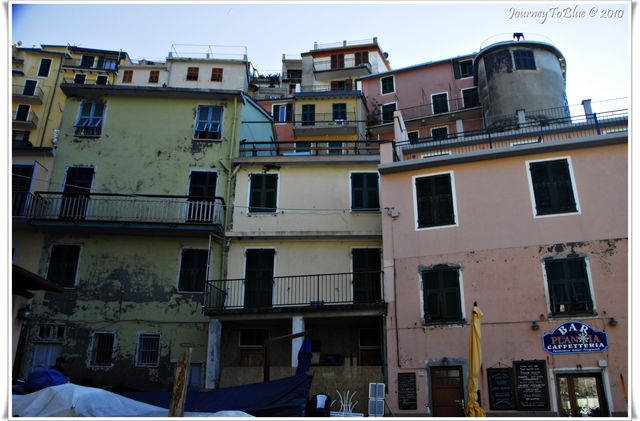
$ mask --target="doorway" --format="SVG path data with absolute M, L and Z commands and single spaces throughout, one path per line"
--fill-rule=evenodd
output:
M 572 373 L 568 374 L 556 374 L 557 381 L 560 416 L 585 417 L 608 417 L 609 414 L 603 390 L 602 377 L 600 373 Z
M 244 308 L 268 308 L 272 306 L 275 249 L 248 249 L 246 252 L 245 275 L 245 283 Z
M 190 175 L 189 195 L 187 215 L 187 222 L 211 223 L 214 222 L 215 212 L 215 198 L 217 179 L 217 172 L 209 171 L 192 171 Z
M 59 218 L 70 219 L 85 219 L 90 198 L 90 193 L 94 175 L 94 167 L 68 167 L 60 210 Z
M 464 417 L 464 394 L 462 368 L 461 366 L 447 366 L 445 367 L 431 367 L 430 373 L 431 375 L 431 390 L 433 417 Z
M 361 303 L 378 302 L 382 300 L 381 285 L 381 249 L 377 248 L 356 248 L 352 250 L 353 280 L 353 299 L 354 303 Z

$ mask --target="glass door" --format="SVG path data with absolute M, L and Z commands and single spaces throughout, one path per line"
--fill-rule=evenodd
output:
M 578 374 L 557 374 L 559 407 L 561 416 L 584 417 L 590 417 L 609 416 L 609 415 L 603 391 L 601 375 L 598 373 L 582 373 Z

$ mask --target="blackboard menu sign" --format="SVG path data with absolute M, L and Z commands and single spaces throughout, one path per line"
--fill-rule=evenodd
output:
M 546 363 L 544 360 L 533 360 L 529 361 L 514 361 L 515 376 L 516 382 L 517 409 L 527 411 L 546 410 L 550 409 Z
M 513 368 L 489 368 L 487 371 L 489 390 L 490 410 L 512 410 L 516 409 L 514 391 Z
M 399 409 L 404 410 L 413 410 L 417 409 L 416 377 L 415 373 L 398 373 L 398 389 Z

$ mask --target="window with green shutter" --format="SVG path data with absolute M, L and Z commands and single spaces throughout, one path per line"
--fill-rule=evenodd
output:
M 460 321 L 462 318 L 462 313 L 460 289 L 459 276 L 459 268 L 455 268 L 447 265 L 439 265 L 430 270 L 424 271 L 421 274 L 423 285 L 423 299 L 425 323 L 437 323 L 455 321 Z
M 585 258 L 579 257 L 580 258 L 558 259 L 549 259 L 545 261 L 545 268 L 547 279 L 551 308 L 551 313 L 555 315 L 585 313 L 593 313 L 593 302 L 587 272 L 586 262 Z
M 569 164 L 567 159 L 559 159 L 555 160 L 529 163 L 529 169 L 531 177 L 531 183 L 535 201 L 536 215 L 547 215 L 578 212 L 570 173 Z
M 456 220 L 453 201 L 453 194 L 451 173 L 416 178 L 415 183 L 415 187 L 417 214 L 417 228 L 423 228 L 451 225 L 456 224 Z
M 378 211 L 380 207 L 379 202 L 379 177 L 378 173 L 351 173 L 351 209 L 355 211 Z
M 275 213 L 277 208 L 277 194 L 278 174 L 251 174 L 250 179 L 250 187 L 249 210 L 250 213 Z
M 51 249 L 49 264 L 47 275 L 47 279 L 57 283 L 66 288 L 74 288 L 76 284 L 76 279 L 79 260 L 80 249 L 80 245 L 54 245 Z

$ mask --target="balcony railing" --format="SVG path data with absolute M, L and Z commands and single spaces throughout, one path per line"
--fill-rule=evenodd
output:
M 299 140 L 301 141 L 273 142 L 240 142 L 240 157 L 282 156 L 329 156 L 333 155 L 337 156 L 344 155 L 379 155 L 380 142 L 372 141 L 337 140 L 325 141 L 311 141 Z
M 347 124 L 355 124 L 356 114 L 355 112 L 342 112 L 340 113 L 323 113 L 295 114 L 293 123 L 295 127 L 302 126 L 326 125 L 331 126 L 339 126 Z
M 498 128 L 486 129 L 404 141 L 394 142 L 394 161 L 400 161 L 434 157 L 446 155 L 456 155 L 474 151 L 510 148 L 516 148 L 535 143 L 556 143 L 587 136 L 595 136 L 618 132 L 626 132 L 628 128 L 628 108 L 617 108 L 623 105 L 625 101 L 617 100 L 606 101 L 610 107 L 605 104 L 597 103 L 592 104 L 594 109 L 602 110 L 599 112 L 576 114 L 570 112 L 571 107 L 564 107 L 533 111 L 524 113 L 525 123 L 517 123 L 518 119 L 515 115 L 511 117 L 512 125 L 503 125 Z M 505 117 L 499 121 L 507 121 Z M 610 108 L 607 112 L 603 110 Z
M 356 61 L 354 57 L 345 57 L 341 63 L 332 63 L 332 59 L 322 59 L 314 60 L 313 64 L 315 72 L 328 71 L 332 71 L 345 70 L 359 68 L 365 68 L 369 71 L 371 71 L 371 63 L 369 62 Z
M 111 59 L 106 59 L 102 62 L 96 58 L 91 63 L 85 60 L 84 64 L 82 59 L 66 59 L 62 62 L 64 67 L 73 67 L 77 68 L 90 69 L 102 71 L 113 72 L 117 71 L 118 67 L 117 62 L 115 58 Z
M 402 111 L 403 119 L 406 121 L 433 116 L 446 114 L 451 112 L 472 109 L 480 107 L 477 91 L 469 94 L 467 97 L 462 97 L 428 103 L 410 107 L 402 108 L 397 111 Z M 369 114 L 367 125 L 374 125 L 391 123 L 393 119 L 392 112 L 388 115 L 382 115 L 380 109 L 378 108 Z
M 97 85 L 106 86 L 110 86 L 113 84 L 108 80 L 104 81 L 104 83 L 97 83 L 97 78 L 96 80 L 92 80 L 90 81 L 85 79 L 85 81 L 79 84 L 84 85 Z M 74 78 L 63 78 L 62 83 L 65 84 L 78 84 L 75 80 Z
M 305 275 L 273 277 L 272 279 L 261 280 L 241 279 L 216 280 L 206 281 L 203 307 L 205 311 L 221 311 L 235 309 L 267 309 L 277 307 L 300 307 L 329 308 L 333 305 L 382 303 L 384 301 L 381 270 L 370 272 L 359 272 Z
M 346 85 L 342 87 L 337 86 L 323 85 L 300 85 L 300 92 L 304 93 L 313 92 L 351 92 L 356 93 L 361 92 L 355 88 L 357 87 L 353 86 Z
M 325 49 L 332 49 L 344 47 L 349 47 L 353 46 L 364 45 L 377 44 L 377 36 L 369 39 L 355 40 L 345 40 L 341 42 L 330 43 L 326 43 L 322 44 L 314 43 L 314 50 Z
M 12 96 L 19 96 L 23 98 L 31 98 L 37 102 L 41 103 L 44 95 L 42 89 L 36 86 L 12 86 Z
M 28 208 L 28 218 L 38 220 L 55 220 L 81 222 L 96 222 L 158 223 L 171 224 L 203 224 L 222 225 L 224 221 L 224 200 L 218 197 L 214 198 L 160 195 L 137 195 L 102 193 L 89 193 L 37 192 L 32 195 Z

